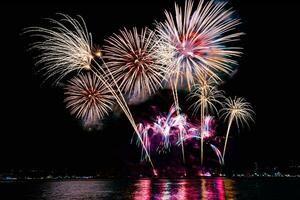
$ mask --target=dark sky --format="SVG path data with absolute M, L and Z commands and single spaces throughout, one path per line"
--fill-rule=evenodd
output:
M 47 25 L 42 18 L 55 17 L 55 13 L 60 12 L 74 16 L 79 14 L 86 20 L 89 31 L 93 34 L 93 41 L 101 46 L 104 39 L 123 27 L 153 27 L 154 20 L 160 20 L 164 19 L 163 9 L 173 10 L 173 1 L 169 0 L 157 3 L 153 1 L 146 1 L 121 3 L 111 0 L 106 2 L 90 3 L 84 1 L 80 4 L 75 3 L 21 4 L 1 5 L 1 86 L 2 126 L 0 136 L 0 170 L 24 168 L 65 168 L 84 169 L 105 168 L 120 168 L 137 162 L 138 158 L 136 146 L 130 144 L 132 129 L 124 117 L 108 119 L 102 132 L 87 132 L 82 129 L 79 122 L 73 118 L 64 107 L 62 89 L 51 87 L 50 83 L 42 84 L 42 79 L 33 66 L 33 60 L 30 53 L 26 52 L 26 46 L 30 40 L 24 36 L 20 35 L 22 28 L 38 25 Z M 244 131 L 238 136 L 233 155 L 236 165 L 251 165 L 255 161 L 267 165 L 284 165 L 289 163 L 293 160 L 299 162 L 298 122 L 297 117 L 299 102 L 296 96 L 298 91 L 299 39 L 299 5 L 286 2 L 282 3 L 273 3 L 235 0 L 228 3 L 237 11 L 243 22 L 241 30 L 247 34 L 242 38 L 241 45 L 244 49 L 238 73 L 223 86 L 226 91 L 230 95 L 242 96 L 252 103 L 256 113 L 256 122 L 251 131 Z M 162 100 L 164 105 L 170 105 L 164 92 L 153 104 Z

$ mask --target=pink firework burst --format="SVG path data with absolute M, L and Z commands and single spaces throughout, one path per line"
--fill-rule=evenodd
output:
M 215 136 L 215 122 L 214 118 L 210 116 L 206 116 L 201 126 L 201 122 L 200 124 L 190 122 L 186 114 L 182 113 L 179 115 L 177 115 L 176 110 L 174 106 L 172 106 L 168 113 L 164 113 L 158 114 L 152 122 L 145 121 L 137 125 L 138 127 L 139 133 L 149 153 L 155 151 L 159 153 L 166 153 L 170 151 L 172 146 L 174 147 L 183 145 L 183 143 L 187 143 L 200 140 L 202 135 L 205 141 L 208 141 Z M 143 147 L 142 150 L 141 155 L 142 161 L 145 156 Z M 138 139 L 136 144 L 140 145 L 140 141 Z M 203 132 L 201 135 L 201 131 Z

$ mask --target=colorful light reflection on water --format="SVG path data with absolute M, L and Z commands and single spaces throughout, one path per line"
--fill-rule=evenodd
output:
M 0 195 L 0 199 L 7 199 L 1 197 L 10 197 L 9 199 L 36 200 L 44 199 L 45 200 L 67 200 L 71 199 L 78 200 L 112 200 L 116 199 L 135 200 L 192 200 L 196 199 L 211 200 L 215 200 L 236 199 L 237 193 L 234 180 L 225 178 L 202 178 L 198 179 L 140 179 L 136 180 L 132 179 L 112 179 L 94 180 L 52 181 L 47 181 L 43 182 L 35 181 L 21 181 L 0 183 L 0 188 L 5 192 Z
M 204 178 L 206 179 L 196 179 L 192 180 L 190 179 L 186 180 L 184 179 L 174 180 L 162 179 L 154 180 L 144 179 L 137 181 L 135 185 L 136 189 L 133 195 L 133 200 L 148 200 L 152 199 L 159 200 L 188 200 L 195 199 L 212 200 L 216 199 L 221 200 L 229 199 L 234 200 L 236 195 L 235 191 L 233 189 L 234 180 L 219 178 L 214 178 L 210 179 Z
M 268 178 L 250 179 L 246 178 L 236 179 L 212 177 L 204 178 L 196 179 L 128 179 L 109 179 L 87 180 L 70 180 L 60 181 L 56 180 L 50 181 L 0 181 L 0 199 L 44 200 L 133 200 L 196 200 L 200 199 L 207 200 L 246 200 L 263 199 L 267 200 L 282 199 L 300 199 L 300 195 L 298 191 L 300 184 L 300 179 L 288 179 Z

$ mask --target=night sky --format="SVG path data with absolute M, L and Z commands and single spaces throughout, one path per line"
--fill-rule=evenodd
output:
M 174 11 L 173 1 L 142 1 L 138 3 L 119 3 L 114 0 L 89 4 L 86 0 L 82 3 L 38 4 L 34 3 L 22 4 L 1 5 L 1 100 L 1 107 L 2 123 L 0 137 L 0 170 L 40 168 L 49 169 L 72 169 L 77 170 L 112 169 L 116 171 L 120 169 L 130 169 L 139 162 L 139 152 L 136 146 L 130 143 L 133 130 L 124 116 L 112 116 L 105 120 L 103 130 L 90 132 L 82 129 L 80 122 L 70 115 L 63 102 L 63 90 L 52 86 L 50 81 L 42 85 L 43 80 L 36 70 L 31 53 L 26 51 L 27 46 L 31 40 L 27 37 L 21 34 L 23 28 L 31 26 L 49 26 L 43 18 L 56 18 L 55 13 L 64 13 L 73 16 L 80 14 L 85 20 L 89 30 L 93 35 L 93 41 L 101 46 L 104 39 L 124 26 L 129 28 L 135 26 L 141 28 L 145 26 L 152 28 L 155 20 L 164 20 L 164 9 Z M 235 145 L 231 147 L 227 156 L 232 158 L 231 166 L 250 167 L 255 161 L 262 165 L 288 165 L 293 161 L 299 163 L 298 117 L 299 101 L 296 96 L 299 90 L 298 86 L 299 36 L 299 5 L 286 2 L 280 4 L 263 2 L 241 1 L 236 0 L 228 2 L 237 12 L 243 23 L 239 29 L 247 34 L 242 37 L 240 44 L 244 49 L 243 54 L 239 61 L 240 65 L 238 73 L 222 87 L 230 96 L 235 95 L 245 97 L 253 106 L 256 113 L 255 122 L 250 131 L 244 130 L 239 135 L 235 135 Z M 163 109 L 167 109 L 172 102 L 172 98 L 166 90 L 148 102 L 132 109 L 138 118 L 143 116 L 150 105 L 160 104 Z

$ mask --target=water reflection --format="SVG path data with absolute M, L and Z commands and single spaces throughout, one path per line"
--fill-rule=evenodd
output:
M 186 179 L 174 180 L 163 179 L 151 180 L 147 179 L 139 180 L 135 183 L 135 190 L 133 194 L 133 200 L 148 200 L 152 199 L 159 200 L 178 200 L 176 199 L 184 200 L 199 199 L 208 200 L 212 200 L 216 199 L 221 200 L 229 199 L 233 200 L 236 199 L 236 195 L 233 184 L 235 184 L 233 180 L 221 178 L 205 178 L 201 179 L 192 179 L 184 180 Z
M 256 199 L 257 195 L 251 188 L 256 185 L 255 181 L 251 182 L 249 186 L 249 181 L 243 182 L 237 182 L 233 180 L 225 178 L 202 178 L 200 179 L 142 179 L 138 180 L 126 179 L 113 179 L 77 181 L 36 181 L 12 182 L 0 183 L 0 199 L 7 199 L 6 197 L 11 197 L 8 199 L 36 200 L 101 200 L 132 200 L 192 200 L 196 199 L 211 200 L 223 200 L 228 199 L 233 200 L 237 199 L 237 195 L 240 199 L 242 193 L 245 197 L 244 199 Z
M 300 179 L 274 179 L 270 178 L 264 179 L 236 179 L 232 180 L 228 178 L 203 178 L 199 179 L 169 179 L 144 179 L 140 180 L 124 179 L 113 179 L 91 180 L 80 181 L 76 180 L 70 181 L 18 181 L 0 182 L 0 200 L 12 199 L 33 200 L 132 200 L 130 199 L 139 200 L 192 200 L 196 199 L 223 200 L 233 200 L 237 199 L 241 200 L 258 199 L 272 200 L 277 199 L 300 199 L 300 193 L 297 191 L 300 186 Z
M 104 180 L 98 181 L 96 180 L 92 181 L 69 181 L 53 182 L 49 182 L 43 185 L 42 191 L 44 191 L 42 197 L 46 200 L 65 200 L 70 199 L 75 200 L 92 199 L 90 200 L 106 199 L 110 197 L 115 192 L 120 190 L 126 184 L 120 184 L 120 182 L 116 182 L 111 180 Z

